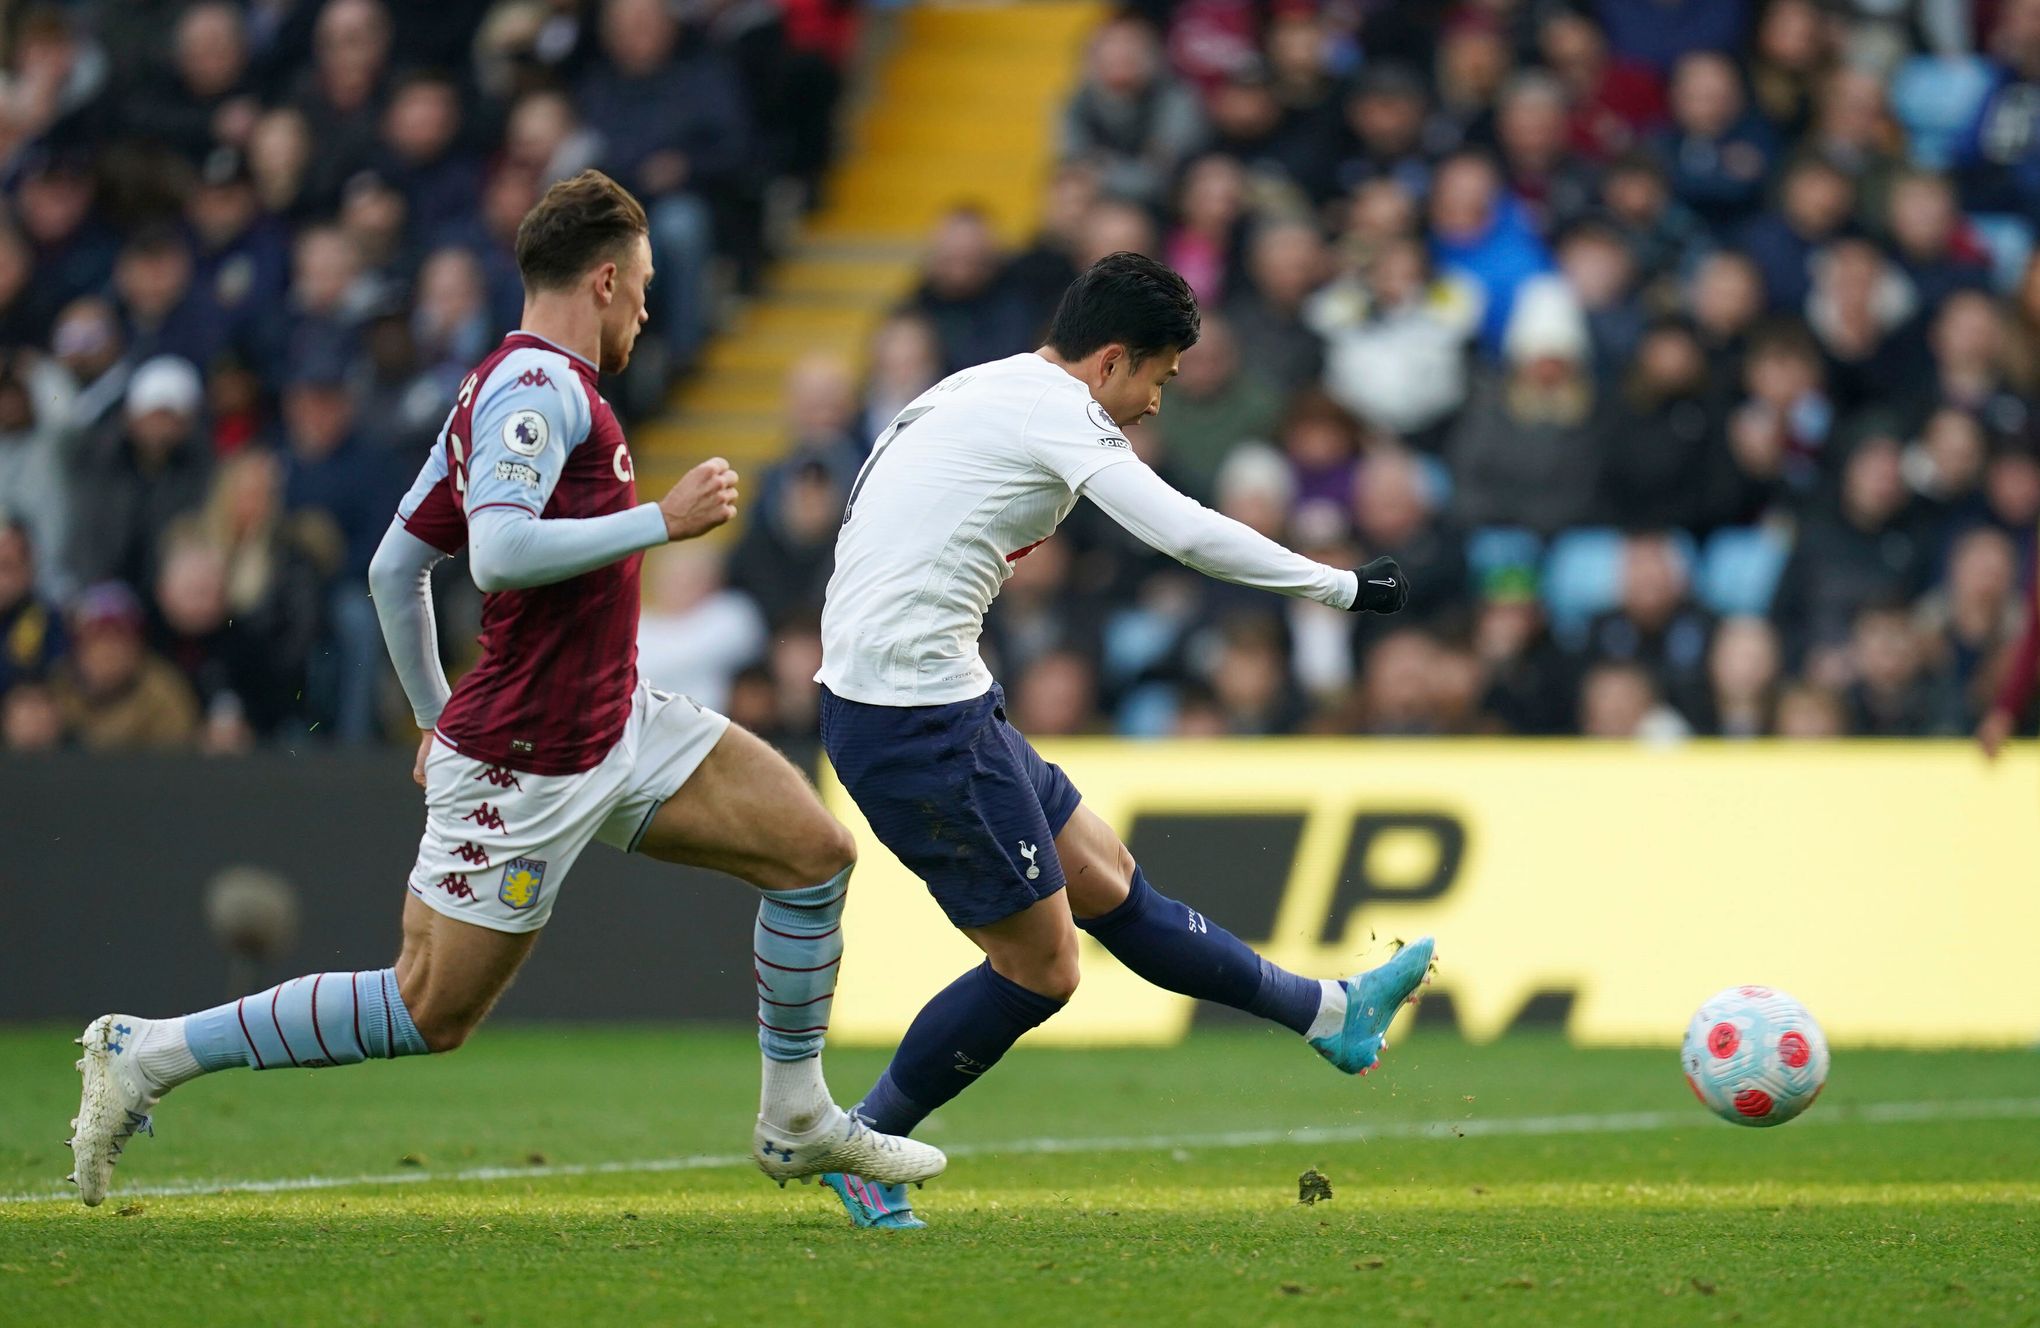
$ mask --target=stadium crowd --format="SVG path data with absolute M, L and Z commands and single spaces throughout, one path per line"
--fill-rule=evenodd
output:
M 1035 346 L 1064 284 L 1092 258 L 1130 248 L 1170 261 L 1201 296 L 1205 333 L 1135 447 L 1187 493 L 1330 563 L 1396 555 L 1415 586 L 1406 614 L 1363 619 L 1211 583 L 1143 550 L 1088 507 L 1019 563 L 989 619 L 986 646 L 1024 732 L 1901 736 L 1962 733 L 2023 702 L 2021 641 L 2040 507 L 2040 0 L 1189 1 L 1138 5 L 1092 36 L 1038 236 L 1015 252 L 966 204 L 936 225 L 917 290 L 876 332 L 863 379 L 827 355 L 801 360 L 786 383 L 789 454 L 756 484 L 736 543 L 661 551 L 648 566 L 642 668 L 778 740 L 814 733 L 820 602 L 843 501 L 875 433 L 942 373 Z M 542 183 L 587 161 L 609 166 L 651 201 L 662 286 L 659 375 L 683 367 L 705 331 L 706 292 L 757 269 L 756 220 L 771 181 L 817 179 L 851 16 L 825 3 L 479 0 L 383 10 L 375 0 L 32 7 L 13 24 L 0 103 L 8 225 L 0 230 L 0 508 L 0 676 L 6 745 L 192 743 L 226 751 L 324 726 L 344 740 L 396 728 L 359 572 L 458 375 L 516 314 L 505 238 Z M 472 636 L 453 593 L 449 657 Z

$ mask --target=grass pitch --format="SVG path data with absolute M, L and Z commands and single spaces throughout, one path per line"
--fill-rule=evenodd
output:
M 0 1030 L 0 1325 L 729 1324 L 1335 1324 L 2040 1324 L 2040 1054 L 1841 1052 L 1825 1097 L 1802 1121 L 1764 1132 L 1718 1123 L 1691 1101 L 1671 1052 L 1582 1052 L 1540 1037 L 1475 1048 L 1430 1034 L 1400 1041 L 1375 1077 L 1343 1080 L 1291 1038 L 1267 1031 L 1206 1033 L 1170 1051 L 1017 1051 L 988 1080 L 931 1121 L 925 1136 L 952 1149 L 951 1171 L 917 1196 L 932 1228 L 915 1234 L 852 1231 L 825 1190 L 774 1187 L 734 1159 L 746 1146 L 756 1080 L 754 1044 L 743 1034 L 651 1027 L 593 1029 L 491 1027 L 457 1056 L 318 1072 L 226 1073 L 181 1089 L 159 1111 L 160 1137 L 134 1142 L 104 1208 L 38 1200 L 69 1167 L 61 1140 L 77 1097 L 68 1029 Z M 884 1057 L 843 1051 L 828 1059 L 839 1098 L 861 1094 Z M 1330 1178 L 1332 1200 L 1300 1206 L 1298 1175 L 1314 1165 Z M 310 1179 L 315 1188 L 219 1191 L 220 1185 Z

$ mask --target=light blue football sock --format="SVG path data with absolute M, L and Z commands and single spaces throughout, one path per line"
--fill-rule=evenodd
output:
M 393 969 L 306 975 L 236 1001 L 188 1016 L 182 1022 L 186 1044 L 200 1069 L 207 1072 L 238 1066 L 266 1069 L 342 1065 L 430 1052 L 401 999 Z
M 764 1056 L 773 1061 L 795 1061 L 819 1055 L 829 1022 L 843 948 L 841 922 L 851 868 L 820 884 L 791 891 L 763 892 L 754 931 L 754 976 L 757 984 L 759 1040 Z

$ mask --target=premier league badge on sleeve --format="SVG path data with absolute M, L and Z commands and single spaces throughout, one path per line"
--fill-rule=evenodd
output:
M 537 410 L 518 410 L 506 420 L 502 429 L 502 438 L 505 446 L 518 455 L 534 457 L 543 451 L 549 439 L 549 428 L 545 416 Z
M 539 898 L 543 879 L 547 865 L 543 860 L 516 858 L 505 866 L 499 891 L 499 900 L 513 910 L 524 911 L 534 906 Z
M 1112 418 L 1102 405 L 1094 399 L 1088 403 L 1087 409 L 1091 420 L 1100 428 L 1115 433 L 1119 432 L 1119 425 Z

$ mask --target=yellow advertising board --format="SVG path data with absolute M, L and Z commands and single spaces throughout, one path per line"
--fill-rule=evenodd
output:
M 1483 1041 L 1504 1031 L 1534 998 L 1561 1011 L 1569 1034 L 1583 1044 L 1671 1044 L 1702 999 L 1732 983 L 1775 984 L 1805 1001 L 1836 1042 L 1899 1045 L 2040 1043 L 2040 757 L 2023 750 L 1992 767 L 1962 743 L 1690 744 L 1669 748 L 1554 742 L 1296 740 L 1146 743 L 1075 739 L 1041 744 L 1141 858 L 1154 885 L 1227 926 L 1279 963 L 1312 976 L 1339 976 L 1385 958 L 1391 938 L 1436 934 L 1442 961 L 1438 981 L 1467 1036 Z M 846 919 L 847 952 L 834 1029 L 847 1042 L 892 1043 L 925 999 L 979 958 L 913 877 L 877 842 L 839 785 L 824 771 L 825 799 L 857 834 L 862 856 Z M 1168 1043 L 1189 1030 L 1195 1002 L 1144 984 L 1084 938 L 1084 983 L 1069 1007 L 1030 1037 L 1047 1044 Z

